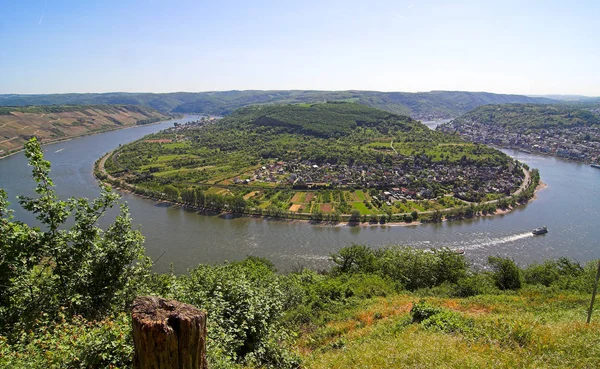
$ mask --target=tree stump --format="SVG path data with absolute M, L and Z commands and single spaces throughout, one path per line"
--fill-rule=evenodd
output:
M 193 306 L 176 301 L 148 296 L 135 298 L 133 305 L 132 314 L 133 335 L 135 350 L 134 366 L 138 369 L 207 369 L 206 356 L 206 314 Z

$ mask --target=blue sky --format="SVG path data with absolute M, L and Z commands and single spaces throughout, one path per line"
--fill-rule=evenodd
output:
M 547 1 L 439 1 L 435 0 L 357 1 L 285 1 L 178 1 L 126 0 L 112 1 L 0 0 L 0 93 L 46 93 L 123 91 L 144 92 L 199 91 L 241 89 L 290 89 L 410 91 L 459 90 L 530 94 L 579 94 L 600 96 L 600 0 Z

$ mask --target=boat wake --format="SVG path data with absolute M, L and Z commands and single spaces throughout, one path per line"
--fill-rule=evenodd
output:
M 476 239 L 470 242 L 466 245 L 462 246 L 464 249 L 471 250 L 489 247 L 491 246 L 495 246 L 516 241 L 534 236 L 530 231 L 529 232 L 521 233 L 520 234 L 503 237 L 487 239 Z

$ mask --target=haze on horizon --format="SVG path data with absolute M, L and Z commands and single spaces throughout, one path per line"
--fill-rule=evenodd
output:
M 41 0 L 16 2 L 0 0 L 0 93 L 138 92 L 210 91 L 219 90 L 281 90 L 286 89 L 412 91 L 447 90 L 480 91 L 534 95 L 565 94 L 600 96 L 600 21 L 600 2 L 591 0 L 559 1 L 505 1 L 499 2 L 464 0 L 453 1 L 431 0 L 364 1 L 308 0 L 302 2 L 225 0 L 216 2 L 179 0 L 175 1 L 107 0 L 101 2 Z

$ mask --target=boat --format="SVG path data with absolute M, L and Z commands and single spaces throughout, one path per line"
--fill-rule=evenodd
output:
M 453 249 L 452 251 L 455 253 L 460 255 L 464 255 L 465 253 L 465 249 L 461 249 L 463 248 L 459 249 Z
M 595 168 L 600 169 L 600 164 L 590 164 L 591 167 Z
M 533 234 L 535 235 L 539 235 L 543 234 L 548 233 L 548 230 L 546 226 L 542 226 L 542 227 L 537 228 L 532 231 Z

